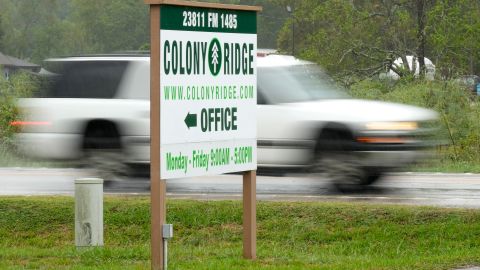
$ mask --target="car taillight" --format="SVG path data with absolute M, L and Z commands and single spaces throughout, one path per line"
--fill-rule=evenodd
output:
M 14 126 L 19 126 L 17 127 L 26 126 L 47 126 L 51 125 L 51 122 L 43 121 L 13 121 L 9 123 L 11 124 L 9 125 Z

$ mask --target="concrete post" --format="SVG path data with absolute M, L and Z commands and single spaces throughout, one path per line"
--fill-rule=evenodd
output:
M 103 235 L 103 180 L 96 178 L 75 179 L 75 243 L 76 247 L 104 246 Z

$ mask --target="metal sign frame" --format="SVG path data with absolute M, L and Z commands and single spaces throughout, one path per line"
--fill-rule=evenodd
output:
M 160 85 L 161 81 L 160 74 L 160 17 L 162 5 L 169 5 L 229 10 L 239 10 L 260 12 L 263 8 L 256 6 L 247 6 L 197 2 L 178 0 L 144 0 L 144 2 L 150 6 L 150 29 L 151 43 L 150 54 L 150 136 L 151 144 L 150 149 L 151 213 L 151 268 L 156 270 L 159 269 L 164 269 L 164 263 L 166 259 L 164 256 L 164 245 L 162 227 L 166 222 L 166 179 L 161 179 L 160 172 L 161 156 L 159 151 L 160 147 L 160 130 L 161 126 L 160 117 Z M 247 259 L 256 259 L 256 170 L 250 171 L 243 172 L 243 256 Z

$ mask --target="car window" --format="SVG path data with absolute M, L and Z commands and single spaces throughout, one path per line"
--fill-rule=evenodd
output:
M 119 85 L 121 81 L 128 62 L 124 61 L 74 61 L 76 62 L 55 63 L 51 70 L 56 74 L 51 76 L 49 87 L 39 92 L 37 97 L 63 98 L 113 98 L 117 91 Z
M 323 99 L 335 99 L 349 97 L 341 89 L 337 87 L 332 79 L 316 65 L 312 64 L 305 64 L 301 65 L 297 65 L 274 67 L 258 67 L 258 82 L 259 88 L 268 103 L 287 103 L 307 101 Z

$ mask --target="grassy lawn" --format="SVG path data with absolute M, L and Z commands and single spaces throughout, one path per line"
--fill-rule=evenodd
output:
M 23 159 L 17 155 L 16 155 L 0 142 L 0 167 L 10 167 L 25 166 L 31 165 L 27 162 Z
M 73 164 L 69 164 L 66 162 L 58 162 L 38 160 L 27 158 L 26 156 L 16 153 L 9 148 L 3 145 L 0 140 L 0 168 L 3 167 L 50 167 L 55 168 L 72 167 Z
M 468 210 L 341 203 L 314 203 L 260 202 L 258 206 L 258 259 L 253 262 L 241 259 L 242 248 L 241 203 L 237 201 L 200 201 L 168 200 L 168 222 L 174 224 L 174 238 L 170 243 L 170 269 L 451 269 L 461 265 L 480 265 L 480 211 Z M 0 197 L 0 269 L 149 269 L 149 200 L 145 197 L 106 197 L 105 202 L 105 248 L 76 250 L 74 246 L 74 208 L 73 197 Z
M 435 159 L 433 159 L 418 165 L 411 166 L 407 171 L 418 172 L 432 172 L 455 173 L 480 173 L 480 162 L 476 161 L 450 161 L 446 162 L 446 161 L 442 162 Z

